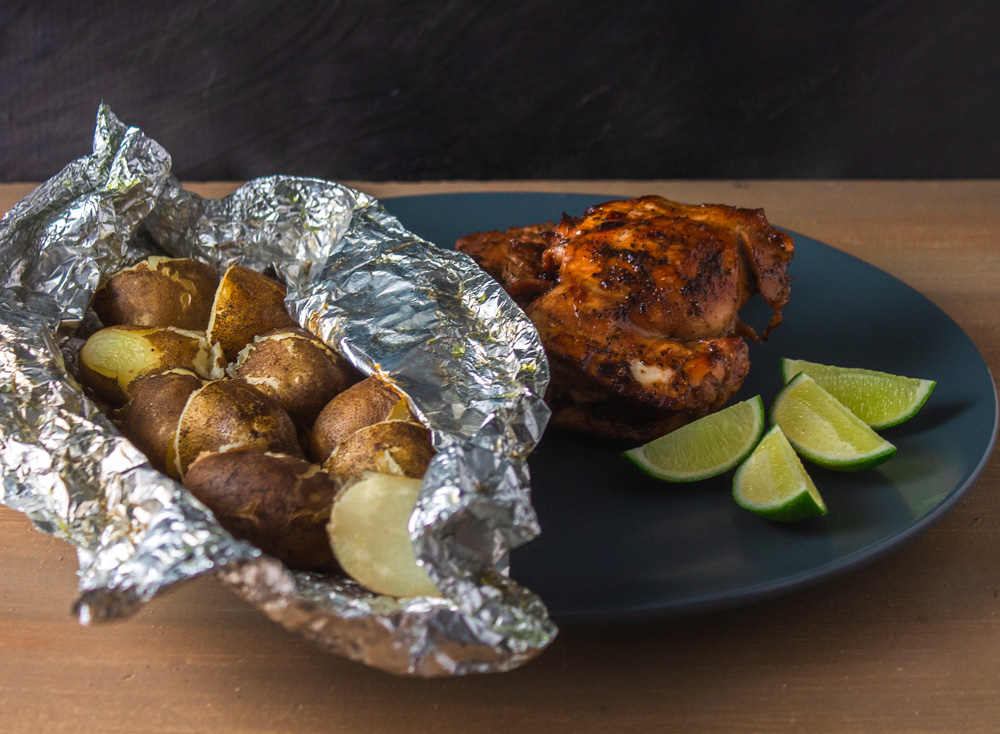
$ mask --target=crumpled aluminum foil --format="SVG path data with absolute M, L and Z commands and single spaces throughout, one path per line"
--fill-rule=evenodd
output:
M 74 162 L 19 203 L 0 222 L 0 334 L 0 471 L 3 503 L 28 515 L 38 529 L 73 543 L 80 559 L 79 596 L 73 608 L 83 623 L 125 616 L 166 586 L 212 570 L 276 621 L 330 650 L 392 673 L 427 676 L 506 671 L 534 657 L 557 633 L 541 600 L 506 576 L 507 552 L 540 532 L 530 501 L 526 459 L 540 437 L 549 413 L 541 399 L 549 372 L 537 331 L 504 292 L 465 255 L 435 247 L 407 231 L 372 197 L 338 184 L 314 179 L 274 177 L 251 181 L 226 199 L 205 199 L 182 189 L 170 175 L 171 158 L 156 142 L 120 122 L 103 104 L 98 114 L 93 154 Z M 288 285 L 287 306 L 300 323 L 337 348 L 364 373 L 379 373 L 397 385 L 432 432 L 437 454 L 425 477 L 409 527 L 417 555 L 445 596 L 395 600 L 372 594 L 349 579 L 292 571 L 226 532 L 207 509 L 170 478 L 157 473 L 81 391 L 74 377 L 80 340 L 97 327 L 87 309 L 92 292 L 104 277 L 150 253 L 197 257 L 221 268 L 234 262 L 278 274 Z

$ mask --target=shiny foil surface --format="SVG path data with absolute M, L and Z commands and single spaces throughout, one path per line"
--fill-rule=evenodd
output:
M 548 381 L 548 367 L 537 331 L 498 285 L 463 254 L 439 248 L 410 233 L 372 197 L 333 182 L 281 176 L 254 180 L 224 199 L 207 199 L 182 189 L 170 175 L 171 159 L 160 145 L 100 107 L 91 155 L 73 162 L 23 200 L 0 221 L 0 264 L 4 286 L 0 299 L 0 468 L 3 503 L 28 515 L 38 529 L 74 544 L 80 563 L 79 597 L 73 607 L 82 622 L 123 617 L 167 585 L 211 571 L 272 618 L 329 650 L 394 673 L 427 676 L 506 671 L 532 658 L 548 645 L 557 633 L 541 600 L 506 575 L 507 553 L 540 532 L 530 499 L 527 458 L 544 429 L 549 413 L 541 398 Z M 100 326 L 87 308 L 94 289 L 108 275 L 151 253 L 202 259 L 221 269 L 234 262 L 280 277 L 288 286 L 287 308 L 300 323 L 337 349 L 365 374 L 378 373 L 406 394 L 416 415 L 431 429 L 437 453 L 424 479 L 410 527 L 415 552 L 445 597 L 396 599 L 373 594 L 349 579 L 294 571 L 227 533 L 208 510 L 172 479 L 156 472 L 82 392 L 76 380 L 76 354 L 84 338 Z

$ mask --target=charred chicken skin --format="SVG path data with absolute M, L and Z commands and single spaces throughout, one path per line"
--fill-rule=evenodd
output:
M 653 195 L 625 201 L 614 201 L 589 208 L 579 219 L 564 215 L 561 222 L 467 235 L 456 244 L 505 287 L 537 326 L 552 367 L 552 380 L 546 398 L 553 409 L 552 424 L 605 436 L 647 441 L 721 407 L 738 390 L 749 369 L 747 338 L 758 338 L 739 318 L 738 311 L 757 292 L 775 312 L 763 335 L 779 324 L 790 291 L 787 267 L 794 253 L 791 238 L 769 225 L 762 211 L 718 205 L 683 205 Z

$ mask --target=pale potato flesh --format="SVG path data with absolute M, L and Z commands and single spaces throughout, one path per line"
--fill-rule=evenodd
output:
M 407 526 L 418 496 L 421 482 L 415 479 L 390 475 L 370 474 L 341 491 L 333 505 L 328 530 L 334 555 L 345 572 L 355 580 L 373 592 L 395 597 L 441 596 L 426 570 L 418 564 Z
M 178 368 L 189 369 L 206 378 L 215 379 L 223 375 L 221 352 L 207 341 L 203 333 L 168 327 L 141 327 L 121 325 L 105 328 L 95 333 L 85 342 L 80 352 L 80 378 L 84 385 L 89 387 L 101 398 L 114 406 L 123 405 L 129 397 L 129 390 L 138 378 Z

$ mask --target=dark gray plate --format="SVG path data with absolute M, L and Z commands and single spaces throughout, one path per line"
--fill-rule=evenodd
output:
M 897 279 L 853 257 L 795 233 L 792 298 L 783 322 L 765 345 L 751 345 L 752 370 L 734 401 L 761 394 L 768 407 L 781 385 L 779 361 L 782 356 L 845 366 L 858 366 L 937 381 L 937 387 L 922 411 L 908 422 L 881 433 L 899 448 L 894 458 L 877 469 L 846 475 L 806 465 L 830 510 L 825 518 L 789 526 L 767 522 L 739 508 L 731 498 L 732 474 L 690 485 L 673 485 L 649 479 L 619 456 L 629 445 L 549 430 L 531 459 L 533 499 L 543 530 L 540 537 L 512 554 L 512 576 L 540 594 L 557 621 L 587 623 L 663 617 L 741 604 L 804 587 L 874 560 L 929 528 L 953 507 L 981 473 L 997 436 L 997 395 L 985 361 L 966 334 L 932 302 Z M 420 196 L 387 200 L 385 204 L 410 230 L 443 247 L 450 247 L 466 233 L 558 219 L 562 212 L 579 215 L 586 206 L 612 198 L 607 196 L 505 193 Z M 744 310 L 744 319 L 760 328 L 769 312 L 758 299 Z

